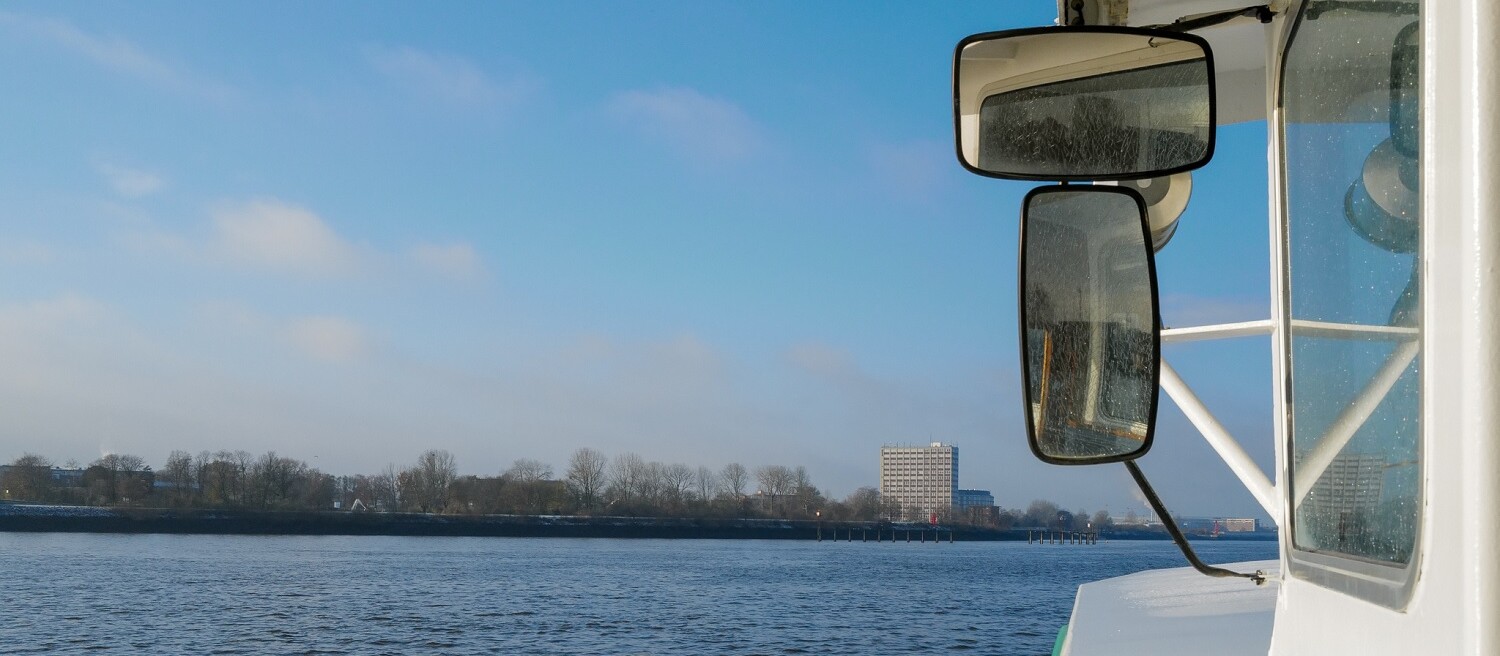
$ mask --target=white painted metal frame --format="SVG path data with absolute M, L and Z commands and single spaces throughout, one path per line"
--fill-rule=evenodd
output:
M 1164 358 L 1161 362 L 1160 383 L 1163 388 L 1200 432 L 1209 444 L 1245 486 L 1277 525 L 1281 525 L 1281 504 L 1276 487 L 1238 442 L 1207 408 Z
M 1370 416 L 1421 350 L 1421 341 L 1413 339 L 1401 344 L 1386 360 L 1377 372 L 1366 385 L 1335 419 L 1322 437 L 1314 442 L 1315 446 L 1300 460 L 1300 474 L 1294 481 L 1293 508 L 1299 507 L 1329 466 Z
M 1415 328 L 1351 324 L 1292 319 L 1289 323 L 1291 332 L 1296 336 L 1402 342 L 1370 381 L 1335 420 L 1318 444 L 1301 462 L 1303 472 L 1295 484 L 1294 507 L 1301 504 L 1326 469 L 1377 407 L 1420 351 L 1419 331 Z M 1240 444 L 1222 425 L 1168 363 L 1163 358 L 1161 383 L 1162 387 L 1277 524 L 1282 525 L 1283 505 L 1276 486 L 1248 455 Z M 1162 344 L 1276 334 L 1276 323 L 1269 319 L 1244 322 L 1166 329 L 1161 332 Z
M 1254 461 L 1235 437 L 1224 427 L 1163 356 L 1161 363 L 1160 383 L 1163 390 L 1168 394 L 1210 445 L 1278 526 L 1282 525 L 1282 504 L 1276 485 Z M 1245 322 L 1178 328 L 1162 329 L 1160 339 L 1163 344 L 1225 339 L 1273 334 L 1274 327 L 1269 319 Z

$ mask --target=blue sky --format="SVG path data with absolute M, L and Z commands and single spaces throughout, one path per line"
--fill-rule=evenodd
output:
M 1054 3 L 482 3 L 478 4 L 7 4 L 0 17 L 0 79 L 9 99 L 0 109 L 0 339 L 0 460 L 31 451 L 84 463 L 107 451 L 137 453 L 158 464 L 170 450 L 272 449 L 335 473 L 372 472 L 434 447 L 452 450 L 465 473 L 495 474 L 520 457 L 562 466 L 578 446 L 690 464 L 804 464 L 822 488 L 838 497 L 874 482 L 881 443 L 941 440 L 961 446 L 961 485 L 991 489 L 1005 507 L 1039 498 L 1119 512 L 1138 506 L 1123 467 L 1057 468 L 1034 462 L 1023 444 L 1015 339 L 1016 216 L 1027 186 L 966 175 L 952 156 L 949 72 L 953 44 L 968 33 L 1050 23 Z M 1221 128 L 1218 158 L 1195 176 L 1195 195 L 1174 242 L 1159 256 L 1165 319 L 1173 325 L 1266 316 L 1264 124 Z M 1264 464 L 1270 463 L 1268 344 L 1264 341 L 1171 347 L 1169 358 Z M 1170 504 L 1189 514 L 1259 514 L 1259 510 L 1165 398 L 1156 450 L 1142 463 Z

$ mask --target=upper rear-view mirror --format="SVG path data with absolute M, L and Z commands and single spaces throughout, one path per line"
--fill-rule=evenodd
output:
M 1118 180 L 1156 177 L 1201 167 L 1213 156 L 1215 127 L 1213 58 L 1206 41 L 1194 35 L 1139 28 L 1092 26 L 1024 29 L 973 35 L 958 43 L 954 61 L 955 124 L 959 161 L 971 171 L 993 177 L 1030 180 Z
M 1039 459 L 1056 464 L 1091 464 L 1135 459 L 1150 450 L 1154 429 L 1160 366 L 1158 306 L 1153 254 L 1141 195 L 1128 187 L 1074 186 L 1041 187 L 1026 195 L 1023 212 L 1020 272 L 1022 362 L 1029 444 Z

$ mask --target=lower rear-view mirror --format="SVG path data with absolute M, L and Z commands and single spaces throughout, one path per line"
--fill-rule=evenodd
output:
M 1156 413 L 1159 370 L 1159 329 L 1156 280 L 1145 206 L 1138 192 L 1125 187 L 1053 186 L 1035 189 L 1024 199 L 1020 253 L 1021 339 L 1028 436 L 1032 451 L 1042 460 L 1056 464 L 1090 464 L 1128 460 L 1144 455 L 1151 447 Z

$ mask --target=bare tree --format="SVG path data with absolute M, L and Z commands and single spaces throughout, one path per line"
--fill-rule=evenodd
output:
M 659 462 L 654 461 L 644 463 L 636 480 L 635 496 L 639 504 L 648 512 L 653 514 L 657 512 L 665 497 L 664 466 Z
M 792 492 L 795 481 L 795 475 L 791 469 L 781 465 L 768 465 L 757 468 L 755 475 L 762 493 L 774 497 L 788 494 Z
M 425 497 L 424 501 L 430 512 L 441 512 L 446 504 L 447 493 L 457 475 L 456 459 L 447 450 L 428 450 L 418 459 L 418 466 L 421 472 L 422 488 Z
M 646 465 L 639 455 L 632 453 L 626 453 L 615 458 L 609 467 L 610 475 L 609 488 L 613 503 L 623 507 L 627 507 L 636 501 L 636 497 L 641 485 L 641 480 L 645 475 Z
M 1060 510 L 1056 504 L 1045 500 L 1034 500 L 1029 505 L 1027 510 L 1024 514 L 1022 520 L 1025 525 L 1029 527 L 1035 526 L 1047 528 L 1057 528 Z
M 145 460 L 138 456 L 127 454 L 108 454 L 93 462 L 85 472 L 83 482 L 88 491 L 91 503 L 132 503 L 139 502 L 151 492 L 154 475 L 145 464 Z
M 792 491 L 795 478 L 793 471 L 783 465 L 768 465 L 757 468 L 755 475 L 760 487 L 760 492 L 769 498 L 772 512 L 779 513 L 782 507 L 782 498 Z
M 1091 521 L 1092 527 L 1095 531 L 1104 530 L 1108 530 L 1113 528 L 1114 521 L 1110 513 L 1106 510 L 1101 509 L 1093 514 Z
M 550 465 L 532 459 L 518 459 L 502 476 L 514 490 L 519 500 L 520 509 L 527 513 L 537 513 L 542 511 L 547 495 L 547 485 L 552 479 L 553 471 Z
M 189 506 L 195 494 L 197 483 L 194 474 L 194 466 L 192 457 L 188 452 L 180 450 L 174 450 L 169 455 L 165 464 L 157 477 L 166 484 L 169 490 L 168 495 L 172 504 L 179 506 Z
M 792 472 L 792 478 L 789 493 L 796 497 L 798 509 L 803 515 L 810 515 L 827 502 L 821 492 L 811 481 L 805 467 L 797 466 Z
M 51 460 L 36 454 L 26 453 L 11 463 L 10 468 L 0 483 L 6 498 L 15 500 L 48 501 L 52 497 Z
M 695 492 L 699 502 L 706 504 L 713 499 L 718 483 L 718 478 L 714 472 L 707 467 L 701 465 L 696 468 L 694 479 Z
M 248 475 L 252 458 L 248 453 L 243 451 L 233 452 L 223 450 L 212 454 L 205 452 L 200 453 L 195 464 L 196 471 L 195 475 L 199 488 L 199 495 L 204 503 L 211 506 L 232 507 L 243 505 L 247 500 Z
M 299 507 L 298 487 L 304 484 L 310 470 L 304 462 L 291 458 L 278 456 L 274 451 L 268 451 L 251 466 L 249 475 L 254 505 L 264 509 L 289 509 Z
M 394 464 L 389 464 L 382 472 L 370 478 L 370 483 L 373 495 L 375 507 L 386 512 L 402 511 L 403 491 L 399 483 L 402 473 L 397 470 Z
M 749 481 L 749 476 L 745 467 L 737 462 L 732 462 L 724 466 L 720 475 L 721 483 L 723 487 L 723 494 L 737 501 L 745 496 L 745 491 Z
M 454 457 L 446 450 L 428 450 L 419 456 L 416 464 L 396 476 L 397 487 L 400 492 L 401 501 L 419 512 L 442 512 L 445 507 L 449 489 L 457 475 L 457 470 Z
M 878 489 L 871 487 L 861 487 L 854 491 L 845 501 L 851 513 L 851 519 L 860 520 L 874 520 L 879 518 L 881 508 L 880 495 Z
M 519 459 L 514 461 L 512 466 L 503 475 L 517 482 L 532 483 L 552 479 L 553 471 L 550 465 L 531 459 Z
M 600 452 L 587 448 L 580 448 L 572 455 L 566 476 L 570 490 L 582 508 L 586 511 L 594 510 L 605 483 L 606 457 Z
M 693 470 L 685 464 L 674 463 L 660 467 L 660 477 L 663 495 L 671 508 L 675 510 L 681 506 L 690 487 L 693 477 Z

